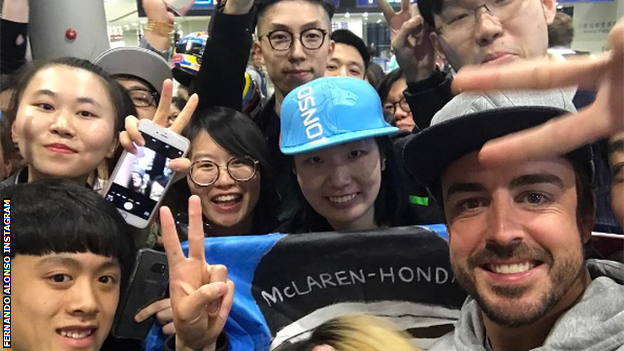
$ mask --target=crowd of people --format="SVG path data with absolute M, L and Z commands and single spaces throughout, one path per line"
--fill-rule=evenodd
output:
M 28 0 L 4 0 L 2 12 L 2 62 L 0 195 L 11 202 L 12 348 L 16 350 L 145 350 L 145 343 L 117 339 L 110 334 L 117 306 L 127 286 L 138 248 L 166 251 L 169 269 L 168 295 L 141 308 L 134 319 L 139 322 L 154 316 L 163 350 L 235 350 L 226 326 L 237 297 L 229 266 L 207 263 L 208 237 L 240 237 L 273 233 L 306 234 L 337 231 L 336 238 L 406 226 L 443 224 L 447 233 L 449 265 L 466 298 L 453 329 L 430 347 L 434 351 L 624 350 L 624 70 L 624 21 L 618 21 L 610 32 L 605 54 L 567 59 L 549 48 L 549 26 L 558 14 L 555 0 L 419 0 L 417 6 L 403 0 L 398 12 L 385 0 L 378 0 L 392 34 L 392 46 L 399 68 L 380 78 L 364 41 L 348 30 L 331 30 L 334 2 L 323 0 L 226 0 L 217 4 L 204 39 L 186 38 L 177 46 L 170 39 L 175 17 L 162 0 L 142 0 L 149 25 L 139 47 L 110 48 L 92 61 L 72 56 L 26 61 Z M 123 183 L 161 204 L 156 220 L 144 229 L 131 228 L 103 193 L 123 150 L 136 155 L 145 141 L 138 127 L 144 118 L 190 140 L 189 153 L 152 171 L 153 163 L 136 165 Z M 319 321 L 313 332 L 291 349 L 316 351 L 387 350 L 418 350 L 400 328 L 364 310 Z M 597 232 L 609 234 L 608 255 L 595 245 Z M 156 177 L 175 172 L 175 182 L 167 189 Z M 180 230 L 179 213 L 187 216 L 185 234 Z

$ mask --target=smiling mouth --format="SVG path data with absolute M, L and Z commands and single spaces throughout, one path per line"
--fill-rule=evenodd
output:
M 479 267 L 485 270 L 493 273 L 505 275 L 518 274 L 530 271 L 532 269 L 543 264 L 542 262 L 538 261 L 526 261 L 528 262 L 509 264 L 486 264 Z
M 240 194 L 232 194 L 230 195 L 223 195 L 217 196 L 212 199 L 212 202 L 218 205 L 233 205 L 239 203 L 242 199 L 242 195 Z
M 352 201 L 357 197 L 358 193 L 354 193 L 354 194 L 345 195 L 341 196 L 331 196 L 327 197 L 331 203 L 338 204 L 343 204 L 348 203 Z
M 62 336 L 65 337 L 72 339 L 78 340 L 85 339 L 89 337 L 94 333 L 96 329 L 95 328 L 92 328 L 88 329 L 84 329 L 80 330 L 76 329 L 63 329 L 57 330 L 57 333 Z

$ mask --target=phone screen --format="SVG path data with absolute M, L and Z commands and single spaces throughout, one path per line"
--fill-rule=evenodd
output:
M 134 154 L 127 154 L 115 177 L 105 198 L 117 207 L 145 220 L 149 219 L 151 213 L 164 193 L 165 188 L 173 176 L 173 171 L 168 167 L 171 160 L 184 155 L 182 151 L 142 132 L 141 133 L 145 141 L 145 146 L 137 148 L 138 152 Z

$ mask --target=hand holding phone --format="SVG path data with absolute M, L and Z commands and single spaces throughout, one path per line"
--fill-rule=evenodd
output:
M 120 133 L 119 139 L 120 143 L 127 152 L 134 154 L 138 151 L 136 146 L 145 146 L 145 140 L 139 130 L 139 120 L 133 116 L 127 116 L 125 120 L 125 130 Z M 170 112 L 173 90 L 173 83 L 171 79 L 166 79 L 163 83 L 161 96 L 157 110 L 152 121 L 156 125 L 164 127 L 167 123 Z M 189 122 L 198 105 L 198 98 L 197 94 L 192 94 L 183 110 L 179 114 L 171 126 L 167 129 L 176 134 L 180 134 Z M 189 159 L 185 158 L 178 158 L 170 162 L 169 166 L 172 170 L 179 173 L 183 176 L 190 169 L 191 163 Z
M 161 208 L 160 215 L 164 244 L 168 260 L 170 276 L 170 295 L 176 332 L 176 340 L 182 343 L 186 347 L 195 350 L 199 350 L 215 345 L 217 338 L 222 331 L 233 302 L 234 286 L 233 282 L 227 278 L 227 270 L 225 266 L 219 265 L 209 265 L 205 259 L 204 234 L 203 230 L 201 202 L 198 196 L 193 195 L 189 199 L 188 215 L 189 219 L 188 248 L 188 259 L 183 253 L 176 230 L 176 226 L 171 211 L 166 207 Z

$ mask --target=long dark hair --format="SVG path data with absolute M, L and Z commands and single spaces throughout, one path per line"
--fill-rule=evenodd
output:
M 385 168 L 382 172 L 380 189 L 374 204 L 375 214 L 374 218 L 377 225 L 390 227 L 399 225 L 404 221 L 405 203 L 407 197 L 402 173 L 391 141 L 388 136 L 374 138 L 378 146 L 380 155 L 386 157 Z M 290 233 L 321 232 L 334 230 L 326 219 L 315 211 L 305 198 L 299 186 L 295 173 L 291 171 L 288 186 L 288 195 L 283 203 L 283 217 L 292 219 L 286 230 Z M 294 159 L 290 158 L 293 169 L 294 169 Z
M 261 176 L 260 193 L 258 202 L 254 210 L 252 234 L 263 234 L 271 232 L 277 225 L 277 210 L 279 205 L 277 192 L 274 183 L 274 170 L 270 156 L 268 145 L 263 134 L 253 121 L 247 116 L 233 109 L 222 107 L 210 107 L 195 114 L 183 132 L 183 135 L 193 143 L 202 132 L 207 132 L 214 141 L 234 156 L 250 156 L 259 162 L 259 171 Z M 186 178 L 174 184 L 165 201 L 177 212 L 186 212 L 188 200 L 191 194 Z

